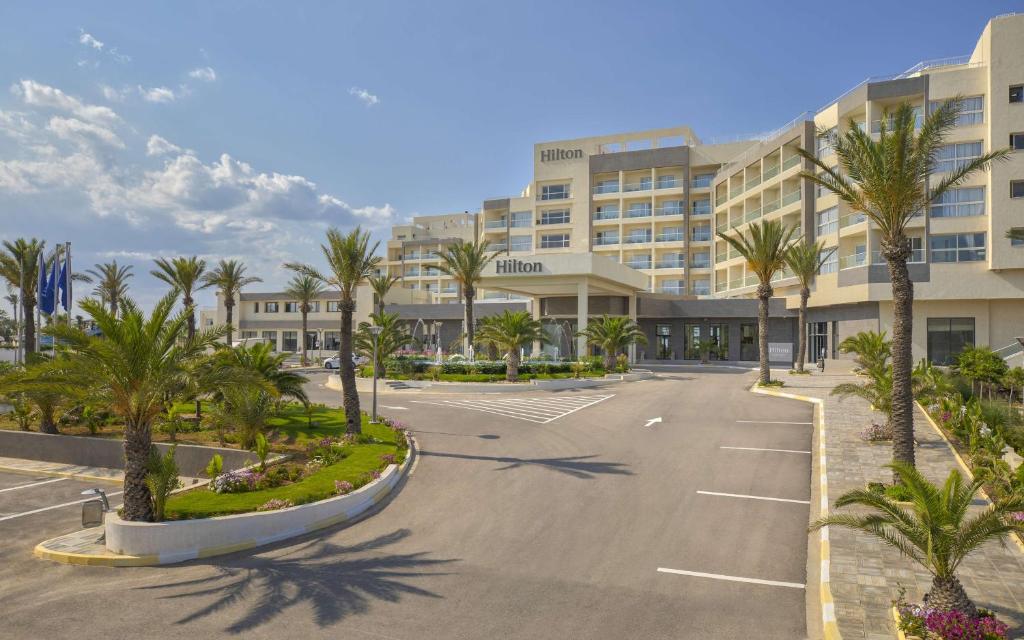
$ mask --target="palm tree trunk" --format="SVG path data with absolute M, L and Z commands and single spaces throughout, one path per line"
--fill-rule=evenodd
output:
M 469 348 L 473 346 L 475 333 L 474 328 L 473 299 L 475 295 L 475 290 L 471 287 L 466 287 L 464 296 L 465 298 L 465 316 L 467 343 L 467 352 L 463 355 L 469 356 Z
M 23 309 L 24 337 L 25 340 L 24 349 L 26 355 L 35 353 L 36 328 L 34 316 L 36 303 L 35 297 L 26 296 L 23 302 Z
M 196 330 L 196 325 L 194 311 L 192 307 L 194 301 L 190 296 L 186 295 L 182 300 L 188 314 L 187 319 L 187 336 L 189 341 L 193 340 Z
M 769 365 L 768 342 L 769 301 L 774 291 L 769 283 L 762 283 L 758 286 L 757 293 L 759 302 L 758 311 L 759 368 L 759 384 L 766 385 L 771 382 Z
M 604 351 L 604 368 L 607 373 L 613 372 L 615 367 L 615 354 L 613 348 L 603 347 Z
M 40 411 L 40 433 L 53 434 L 58 434 L 59 432 L 58 428 L 57 428 L 53 409 L 44 409 Z
M 804 372 L 807 346 L 807 324 L 806 320 L 807 308 L 807 304 L 810 293 L 808 288 L 802 287 L 800 291 L 800 304 L 798 316 L 799 328 L 799 348 L 796 371 L 800 373 Z
M 352 359 L 352 347 L 353 341 L 352 328 L 353 314 L 355 310 L 355 301 L 343 298 L 340 304 L 341 312 L 341 331 L 340 340 L 342 353 L 340 358 L 339 369 L 343 393 L 343 403 L 346 416 L 346 432 L 352 434 L 361 434 L 361 427 L 360 401 L 356 387 L 355 368 Z
M 232 299 L 231 301 L 225 300 L 227 332 L 226 337 L 226 343 L 228 347 L 232 347 L 232 336 L 233 308 L 234 304 Z
M 308 324 L 308 314 L 306 305 L 304 303 L 301 308 L 301 325 L 302 329 L 301 344 L 301 363 L 303 367 L 307 365 L 306 339 Z
M 124 445 L 125 458 L 123 507 L 122 514 L 125 519 L 131 521 L 152 521 L 153 515 L 151 494 L 145 482 L 148 461 L 152 445 L 150 424 L 133 424 L 130 420 L 126 425 Z
M 116 317 L 118 309 L 118 301 L 116 296 L 110 295 L 109 306 L 111 315 Z
M 977 616 L 977 608 L 967 595 L 961 583 L 955 575 L 945 578 L 934 576 L 932 584 L 932 588 L 924 598 L 926 605 L 944 611 L 954 610 L 963 613 L 972 618 Z
M 506 378 L 508 382 L 515 382 L 518 380 L 519 360 L 519 353 L 517 349 L 512 348 L 507 351 L 509 357 L 507 365 L 507 373 Z
M 377 311 L 378 315 L 383 315 L 385 309 L 385 305 L 383 297 L 377 295 Z
M 892 398 L 893 458 L 894 462 L 904 462 L 913 466 L 915 462 L 913 416 L 913 399 L 911 383 L 912 367 L 912 323 L 913 285 L 910 280 L 906 262 L 909 251 L 908 245 L 886 252 L 892 286 L 893 306 L 893 331 L 891 349 L 893 373 Z M 899 476 L 894 471 L 894 482 L 899 483 Z

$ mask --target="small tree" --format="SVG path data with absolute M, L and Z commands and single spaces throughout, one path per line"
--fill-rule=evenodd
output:
M 869 374 L 873 371 L 886 369 L 891 353 L 891 348 L 884 331 L 880 333 L 872 331 L 862 331 L 843 340 L 837 349 L 842 353 L 854 353 L 856 367 L 862 372 Z
M 603 363 L 605 371 L 614 371 L 617 355 L 633 344 L 647 344 L 646 336 L 636 323 L 627 317 L 605 315 L 600 318 L 589 321 L 585 330 L 576 334 L 586 338 L 587 344 L 599 347 L 604 353 Z
M 969 508 L 983 483 L 981 478 L 966 484 L 958 470 L 953 469 L 942 487 L 935 486 L 908 463 L 894 463 L 889 465 L 904 487 L 909 507 L 904 506 L 885 494 L 864 489 L 851 491 L 839 497 L 834 505 L 838 508 L 854 505 L 867 508 L 871 512 L 861 515 L 846 514 L 826 516 L 810 526 L 812 530 L 827 526 L 839 526 L 871 534 L 928 570 L 933 575 L 932 588 L 924 598 L 928 606 L 941 610 L 955 610 L 973 617 L 978 611 L 955 574 L 960 563 L 972 552 L 987 542 L 1002 539 L 1011 532 L 1024 533 L 1024 521 L 1015 519 L 1014 514 L 1024 510 L 1024 494 L 1011 495 L 1007 500 L 997 502 L 980 512 L 970 512 Z
M 1012 409 L 1015 388 L 1021 388 L 1021 397 L 1024 398 L 1024 368 L 1018 366 L 1011 369 L 1003 376 L 1002 384 L 1008 388 L 1009 392 L 1009 404 Z
M 470 242 L 460 240 L 449 246 L 439 256 L 441 262 L 438 266 L 439 270 L 452 277 L 461 288 L 465 304 L 464 317 L 466 337 L 463 352 L 468 356 L 468 348 L 474 344 L 475 328 L 473 309 L 474 300 L 477 292 L 476 287 L 480 280 L 484 267 L 496 257 L 499 253 L 489 251 L 487 242 L 481 240 Z
M 145 478 L 145 483 L 152 497 L 153 521 L 164 521 L 165 506 L 168 498 L 173 491 L 182 486 L 179 476 L 179 469 L 175 459 L 176 445 L 172 445 L 164 455 L 160 455 L 157 447 L 153 446 L 147 463 L 147 472 Z
M 385 374 L 384 361 L 407 344 L 414 340 L 413 336 L 409 334 L 404 323 L 399 320 L 399 313 L 382 313 L 371 314 L 372 323 L 361 322 L 354 338 L 355 352 L 368 358 L 373 358 L 374 350 L 374 337 L 370 330 L 371 325 L 382 328 L 376 339 L 377 346 L 376 351 L 377 360 L 375 364 L 377 376 L 382 378 Z
M 385 274 L 381 273 L 368 278 L 368 282 L 374 293 L 377 314 L 383 314 L 385 311 L 385 298 L 393 286 L 401 279 L 397 274 Z
M 226 336 L 226 345 L 232 346 L 232 334 L 233 312 L 235 305 L 235 297 L 239 295 L 243 287 L 262 281 L 260 278 L 245 276 L 246 268 L 239 260 L 226 260 L 222 259 L 214 270 L 206 274 L 203 278 L 204 285 L 215 287 L 223 300 L 225 306 L 227 331 Z
M 971 382 L 972 395 L 974 391 L 974 384 L 978 383 L 978 394 L 983 395 L 987 385 L 989 392 L 989 399 L 991 399 L 991 386 L 1000 383 L 1008 370 L 1008 365 L 997 353 L 987 347 L 967 347 L 957 356 L 956 369 L 960 374 Z
M 482 321 L 478 337 L 481 343 L 492 346 L 497 349 L 506 353 L 507 360 L 506 371 L 506 380 L 510 382 L 517 382 L 520 362 L 520 350 L 536 341 L 544 342 L 547 337 L 540 320 L 534 320 L 529 312 L 525 311 L 514 312 L 506 310 L 501 314 L 488 317 Z
M 823 242 L 814 243 L 798 242 L 791 245 L 785 256 L 785 263 L 797 278 L 800 284 L 800 303 L 798 319 L 799 333 L 799 342 L 796 371 L 803 374 L 807 349 L 807 324 L 806 320 L 808 300 L 810 296 L 810 286 L 822 266 L 836 249 L 826 250 Z
M 321 281 L 307 274 L 296 274 L 288 284 L 285 292 L 290 298 L 298 303 L 301 319 L 301 363 L 304 367 L 307 363 L 306 338 L 308 330 L 308 314 L 312 308 L 312 304 L 323 292 L 325 288 Z

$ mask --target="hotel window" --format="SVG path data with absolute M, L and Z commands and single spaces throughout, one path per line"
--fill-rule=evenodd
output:
M 1010 182 L 1010 198 L 1024 198 L 1024 180 L 1015 180 Z
M 930 362 L 939 365 L 948 365 L 953 363 L 957 357 L 964 349 L 975 345 L 975 318 L 927 318 L 927 355 Z
M 340 312 L 340 301 L 328 301 L 326 307 L 327 312 Z
M 931 262 L 938 263 L 971 262 L 982 261 L 986 259 L 985 239 L 986 233 L 966 233 L 964 234 L 934 235 L 930 237 L 930 246 Z
M 693 295 L 710 295 L 710 280 L 693 280 L 691 283 L 691 290 Z
M 923 111 L 921 107 L 915 105 L 912 109 L 915 122 L 914 126 L 917 130 L 923 125 Z M 887 132 L 891 132 L 894 128 L 895 122 L 894 114 L 889 114 L 886 118 L 885 123 Z M 880 133 L 882 120 L 874 120 L 872 123 L 872 133 Z
M 1024 228 L 1016 227 L 1009 230 L 1016 235 L 1021 237 L 1010 237 L 1010 243 L 1011 247 L 1024 247 Z
M 684 201 L 678 200 L 668 200 L 661 203 L 660 210 L 656 211 L 660 215 L 681 215 L 685 213 L 685 205 Z
M 254 302 L 253 305 L 253 313 L 259 313 L 260 311 L 260 307 L 259 302 Z
M 277 331 L 262 331 L 262 338 L 270 344 L 272 351 L 277 351 Z
M 279 302 L 264 302 L 264 309 L 266 313 L 277 313 L 279 310 Z
M 243 339 L 252 339 L 257 337 L 257 332 L 253 330 L 243 330 L 240 337 Z
M 967 126 L 976 124 L 980 124 L 984 122 L 984 96 L 974 96 L 960 99 L 961 112 L 957 117 L 954 126 Z M 945 101 L 942 100 L 930 101 L 929 107 L 930 112 L 937 110 Z
M 1011 133 L 1009 137 L 1010 141 L 1009 147 L 1014 150 L 1024 150 L 1024 133 Z
M 712 210 L 711 203 L 709 198 L 692 200 L 692 215 L 703 215 L 710 214 Z
M 326 331 L 324 334 L 324 349 L 330 351 L 336 351 L 340 349 L 340 331 Z
M 711 230 L 710 225 L 699 225 L 691 228 L 691 241 L 700 242 L 711 241 Z
M 985 214 L 985 187 L 965 187 L 950 189 L 932 202 L 929 213 L 934 217 L 959 217 L 980 216 Z
M 830 207 L 830 208 L 817 213 L 817 237 L 821 237 L 838 231 L 838 207 Z
M 651 203 L 631 203 L 627 212 L 626 217 L 630 218 L 643 217 L 647 217 L 651 215 Z
M 1024 103 L 1024 85 L 1013 85 L 1009 87 L 1009 103 Z
M 711 266 L 710 253 L 706 252 L 699 252 L 691 254 L 691 267 L 696 268 L 710 268 Z
M 532 211 L 518 211 L 510 213 L 510 227 L 517 228 L 529 227 L 531 225 L 532 217 Z
M 609 231 L 605 232 L 596 232 L 594 244 L 598 246 L 615 244 L 619 244 L 619 236 L 618 231 Z
M 295 352 L 298 347 L 298 332 L 294 331 L 282 331 L 282 351 L 289 352 Z
M 544 249 L 551 248 L 569 248 L 569 234 L 565 234 L 554 234 L 542 235 L 540 248 Z
M 593 220 L 598 220 L 617 219 L 619 216 L 619 209 L 618 205 L 603 205 L 597 207 L 593 215 Z
M 553 200 L 566 199 L 570 197 L 569 186 L 568 184 L 558 184 L 556 185 L 545 185 L 541 187 L 541 200 Z
M 594 188 L 594 194 L 615 193 L 619 192 L 619 183 L 617 179 L 605 179 L 597 182 L 596 186 Z
M 509 251 L 529 251 L 532 247 L 532 235 L 514 235 L 510 237 Z
M 818 136 L 816 139 L 816 149 L 818 159 L 825 157 L 834 153 L 834 150 L 831 145 L 831 137 L 836 132 L 834 127 L 829 130 L 822 136 Z
M 677 177 L 674 175 L 663 175 L 658 177 L 657 184 L 658 189 L 672 188 L 677 186 Z
M 660 292 L 664 293 L 679 294 L 685 293 L 685 280 L 677 279 L 661 281 Z
M 976 142 L 960 143 L 944 145 L 939 148 L 937 154 L 937 162 L 935 167 L 935 171 L 940 173 L 953 171 L 961 167 L 969 161 L 981 156 L 983 149 L 983 144 L 980 140 Z
M 709 188 L 712 183 L 714 175 L 713 173 L 706 173 L 704 174 L 698 174 L 694 176 L 691 183 L 693 188 Z
M 826 274 L 838 272 L 838 253 L 836 247 L 829 247 L 822 250 L 819 255 L 819 261 L 821 262 L 821 266 L 819 270 L 819 274 Z
M 544 225 L 559 224 L 565 224 L 570 222 L 570 213 L 568 209 L 560 209 L 556 210 L 544 211 L 541 214 L 540 224 Z

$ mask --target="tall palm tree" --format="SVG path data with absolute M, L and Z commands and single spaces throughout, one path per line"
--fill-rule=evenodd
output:
M 615 366 L 615 362 L 619 353 L 624 352 L 631 344 L 647 344 L 647 338 L 635 321 L 623 316 L 611 316 L 605 315 L 600 318 L 589 321 L 585 330 L 576 334 L 585 337 L 588 344 L 599 347 L 604 353 L 604 368 L 610 372 Z
M 86 281 L 92 283 L 95 279 L 95 285 L 93 292 L 103 303 L 108 304 L 112 314 L 117 315 L 119 307 L 119 301 L 126 296 L 128 287 L 127 280 L 134 276 L 131 265 L 118 265 L 117 260 L 108 263 L 96 264 L 93 269 L 85 270 Z
M 232 346 L 232 334 L 233 310 L 235 306 L 235 297 L 239 295 L 243 287 L 262 281 L 259 277 L 245 276 L 246 266 L 238 260 L 231 260 L 221 259 L 215 269 L 205 274 L 202 280 L 205 286 L 215 287 L 223 298 L 226 312 L 226 324 L 227 328 L 226 343 Z
M 385 310 L 385 297 L 394 285 L 401 279 L 397 274 L 388 274 L 382 273 L 370 277 L 368 281 L 374 293 L 377 310 L 377 314 L 384 314 Z
M 323 292 L 325 288 L 321 280 L 306 274 L 299 273 L 295 275 L 287 285 L 285 292 L 288 297 L 298 302 L 301 315 L 301 362 L 304 367 L 307 363 L 306 344 L 306 338 L 308 327 L 308 314 L 311 310 L 313 301 L 317 299 Z
M 804 369 L 807 346 L 807 326 L 806 317 L 808 300 L 810 296 L 810 285 L 822 266 L 836 249 L 826 252 L 823 241 L 815 243 L 797 242 L 791 245 L 785 256 L 785 264 L 793 273 L 800 283 L 799 332 L 799 344 L 796 371 L 802 373 Z
M 187 316 L 187 336 L 190 340 L 196 335 L 196 322 L 194 310 L 194 293 L 210 286 L 204 279 L 206 268 L 206 261 L 194 256 L 189 257 L 176 257 L 171 259 L 161 258 L 154 260 L 158 268 L 151 271 L 151 275 L 173 287 L 182 296 L 182 300 Z
M 476 286 L 481 278 L 482 270 L 497 256 L 498 252 L 488 252 L 488 244 L 480 240 L 469 242 L 460 240 L 446 248 L 439 256 L 441 261 L 437 268 L 442 272 L 453 277 L 462 289 L 465 305 L 465 327 L 466 339 L 464 345 L 464 354 L 468 355 L 469 348 L 474 342 L 474 327 L 473 304 L 476 293 Z
M 506 381 L 517 382 L 522 348 L 537 341 L 542 342 L 547 341 L 547 336 L 540 321 L 533 319 L 529 311 L 506 311 L 501 314 L 488 317 L 482 321 L 479 336 L 481 342 L 506 353 L 507 360 L 506 369 Z
M 34 238 L 29 240 L 19 238 L 13 241 L 4 241 L 0 253 L 0 277 L 12 288 L 22 287 L 21 320 L 24 326 L 25 355 L 34 354 L 36 339 L 35 308 L 37 304 L 37 292 L 39 255 L 43 252 L 44 242 Z
M 283 266 L 302 275 L 308 275 L 338 290 L 341 295 L 340 305 L 340 375 L 343 391 L 343 400 L 347 424 L 347 433 L 361 434 L 361 419 L 359 399 L 356 387 L 354 363 L 352 359 L 353 335 L 352 320 L 356 305 L 355 296 L 357 287 L 373 274 L 382 258 L 374 255 L 380 242 L 369 245 L 370 235 L 357 227 L 345 235 L 335 227 L 327 231 L 327 243 L 320 246 L 331 270 L 323 273 L 311 266 L 299 263 L 288 263 Z
M 124 518 L 128 520 L 147 521 L 153 518 L 151 495 L 146 483 L 147 465 L 151 449 L 151 431 L 153 422 L 164 410 L 166 401 L 188 386 L 195 362 L 224 335 L 223 327 L 199 332 L 190 337 L 186 335 L 191 308 L 187 307 L 175 316 L 171 315 L 178 291 L 172 291 L 159 301 L 148 318 L 132 299 L 126 297 L 119 302 L 120 317 L 116 316 L 100 301 L 88 298 L 79 303 L 80 308 L 92 318 L 103 337 L 91 336 L 67 324 L 54 323 L 45 332 L 66 344 L 69 356 L 62 382 L 65 388 L 89 394 L 91 403 L 106 406 L 125 422 Z
M 905 228 L 913 216 L 926 210 L 931 202 L 995 160 L 1006 158 L 1010 149 L 996 150 L 959 163 L 946 173 L 940 172 L 939 165 L 945 139 L 955 126 L 963 105 L 958 97 L 944 102 L 926 117 L 919 132 L 915 132 L 916 116 L 910 103 L 900 104 L 891 115 L 883 112 L 877 141 L 851 120 L 847 130 L 840 134 L 836 130 L 821 133 L 835 151 L 841 171 L 826 164 L 809 151 L 798 148 L 799 154 L 814 165 L 813 171 L 803 171 L 801 176 L 837 195 L 849 208 L 866 216 L 879 230 L 881 253 L 888 265 L 893 301 L 893 327 L 892 332 L 894 460 L 914 464 L 912 373 L 912 324 L 913 286 L 906 266 L 912 252 Z
M 382 377 L 385 372 L 384 361 L 394 353 L 416 339 L 408 332 L 406 323 L 400 322 L 398 313 L 384 313 L 371 314 L 372 325 L 367 322 L 362 322 L 354 336 L 355 352 L 372 359 L 374 352 L 374 338 L 370 330 L 371 325 L 382 329 L 376 339 L 376 369 L 378 377 Z
M 770 375 L 768 345 L 768 330 L 769 302 L 774 292 L 771 282 L 776 273 L 785 266 L 785 259 L 795 228 L 784 226 L 780 220 L 764 220 L 750 226 L 749 234 L 735 235 L 717 234 L 734 248 L 746 259 L 747 269 L 755 274 L 759 281 L 757 296 L 759 301 L 758 314 L 759 354 L 759 384 L 766 385 L 770 383 Z
M 952 470 L 941 488 L 933 485 L 909 463 L 897 462 L 889 465 L 904 487 L 901 499 L 911 504 L 906 507 L 885 494 L 862 489 L 851 491 L 837 498 L 836 507 L 855 505 L 870 509 L 868 514 L 830 515 L 811 524 L 812 530 L 827 526 L 839 526 L 871 534 L 928 570 L 933 576 L 932 587 L 925 599 L 928 606 L 941 610 L 955 610 L 973 617 L 978 613 L 956 575 L 957 568 L 969 554 L 989 541 L 1001 540 L 1010 532 L 1024 532 L 1024 522 L 1013 517 L 1016 512 L 1024 511 L 1024 494 L 1018 493 L 969 516 L 969 509 L 984 481 L 978 478 L 966 484 L 958 470 Z

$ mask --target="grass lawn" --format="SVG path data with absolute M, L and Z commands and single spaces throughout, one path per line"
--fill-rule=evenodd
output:
M 321 500 L 336 495 L 334 481 L 349 481 L 358 487 L 360 479 L 373 471 L 385 467 L 380 456 L 394 453 L 396 462 L 401 463 L 407 451 L 398 447 L 396 432 L 383 425 L 369 423 L 364 415 L 363 433 L 376 439 L 379 442 L 349 445 L 351 453 L 342 460 L 292 484 L 250 492 L 218 494 L 204 487 L 174 495 L 168 500 L 166 511 L 168 519 L 201 518 L 254 511 L 258 507 L 272 499 L 286 499 L 297 505 Z M 311 429 L 306 428 L 305 416 L 300 414 L 301 420 L 292 415 L 279 418 L 279 431 L 303 443 L 329 436 L 340 436 L 344 434 L 343 412 L 339 409 L 328 409 L 321 416 L 322 423 Z

